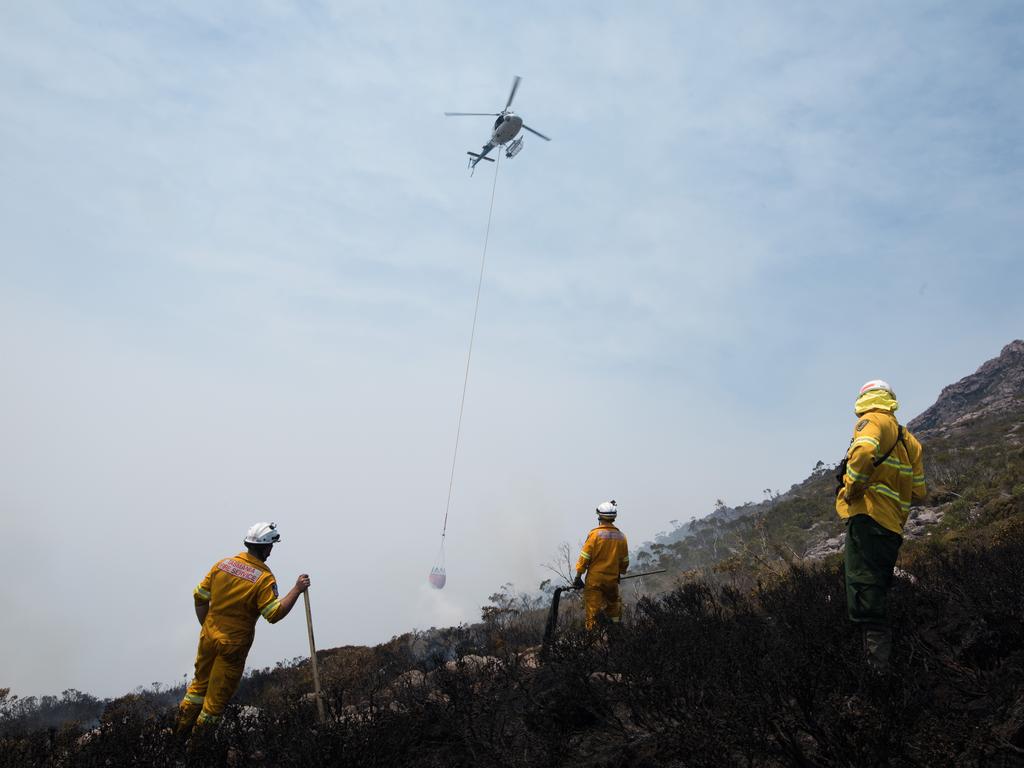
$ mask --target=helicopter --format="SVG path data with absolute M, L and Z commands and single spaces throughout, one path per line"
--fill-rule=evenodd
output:
M 445 112 L 445 116 L 496 116 L 490 140 L 482 148 L 481 153 L 467 152 L 470 157 L 468 168 L 472 171 L 481 160 L 495 162 L 493 158 L 487 156 L 491 150 L 498 146 L 504 146 L 506 150 L 506 158 L 512 158 L 521 151 L 523 143 L 523 137 L 515 138 L 522 128 L 547 141 L 552 139 L 525 124 L 520 116 L 510 111 L 510 107 L 521 81 L 521 77 L 517 75 L 514 79 L 506 105 L 501 113 L 477 113 Z

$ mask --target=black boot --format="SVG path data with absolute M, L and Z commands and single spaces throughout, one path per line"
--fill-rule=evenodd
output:
M 863 644 L 867 665 L 870 672 L 879 677 L 884 677 L 888 675 L 890 668 L 889 662 L 892 648 L 892 634 L 891 629 L 888 625 L 878 624 L 866 624 L 863 628 Z

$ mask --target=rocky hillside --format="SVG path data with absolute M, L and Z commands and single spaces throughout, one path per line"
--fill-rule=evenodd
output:
M 935 403 L 907 424 L 924 443 L 930 498 L 923 506 L 913 508 L 904 533 L 910 541 L 948 533 L 975 522 L 985 506 L 1015 507 L 1023 493 L 1019 448 L 1024 440 L 1024 341 L 1016 340 L 1007 345 L 998 357 L 983 364 L 976 372 L 945 388 Z M 680 527 L 642 550 L 638 559 L 644 563 L 659 561 L 676 571 L 698 568 L 727 569 L 775 559 L 822 559 L 841 550 L 845 533 L 833 510 L 834 466 L 819 464 L 806 479 L 781 494 L 770 494 L 766 500 L 734 507 L 721 506 L 706 517 Z
M 943 389 L 936 403 L 912 420 L 908 425 L 923 440 L 930 440 L 961 431 L 982 420 L 997 419 L 1010 415 L 1024 413 L 1024 340 L 1015 340 L 1002 349 L 1000 356 L 985 363 L 974 373 Z

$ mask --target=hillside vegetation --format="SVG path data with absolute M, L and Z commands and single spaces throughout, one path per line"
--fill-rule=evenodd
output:
M 859 636 L 846 619 L 838 524 L 832 510 L 833 477 L 828 467 L 818 466 L 805 481 L 758 504 L 728 509 L 646 549 L 640 565 L 662 564 L 673 571 L 628 607 L 627 623 L 616 632 L 584 633 L 569 604 L 547 660 L 541 665 L 538 646 L 544 617 L 538 600 L 506 590 L 495 595 L 480 624 L 406 635 L 374 648 L 344 647 L 318 653 L 329 718 L 318 725 L 308 664 L 296 660 L 248 675 L 219 729 L 185 746 L 171 736 L 172 704 L 181 691 L 149 690 L 104 703 L 73 691 L 47 702 L 13 700 L 0 689 L 0 765 L 493 766 L 1024 766 L 1024 355 L 1024 342 L 1015 342 L 975 374 L 944 390 L 937 404 L 909 424 L 925 444 L 931 496 L 926 507 L 915 508 L 892 596 L 895 643 L 892 677 L 881 681 L 864 678 Z
M 944 389 L 937 402 L 907 425 L 924 444 L 926 469 L 930 493 L 925 506 L 913 508 L 904 535 L 910 542 L 926 538 L 955 539 L 960 531 L 1020 512 L 1024 490 L 1024 341 L 1014 341 L 972 375 Z M 807 479 L 782 494 L 766 489 L 766 500 L 733 508 L 721 505 L 709 516 L 680 527 L 638 553 L 640 567 L 657 562 L 675 571 L 702 569 L 706 572 L 748 571 L 776 560 L 791 562 L 825 557 L 841 550 L 844 526 L 834 513 L 835 466 L 819 462 Z

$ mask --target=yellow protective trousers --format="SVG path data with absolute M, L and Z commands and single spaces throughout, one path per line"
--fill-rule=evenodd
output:
M 592 630 L 597 627 L 598 615 L 602 613 L 613 623 L 619 623 L 621 619 L 621 604 L 618 578 L 614 576 L 601 578 L 599 574 L 590 574 L 583 590 L 583 598 L 585 610 L 585 625 L 588 630 Z
M 200 635 L 195 667 L 195 674 L 179 707 L 177 731 L 181 733 L 193 727 L 216 723 L 222 715 L 228 702 L 235 692 L 244 672 L 245 663 L 251 642 L 243 644 L 229 644 L 209 637 L 204 629 Z

